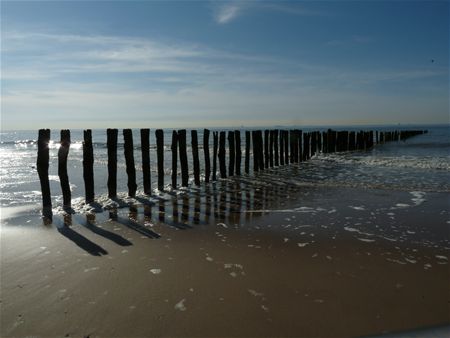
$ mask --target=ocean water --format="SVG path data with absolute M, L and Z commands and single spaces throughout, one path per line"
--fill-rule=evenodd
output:
M 402 129 L 428 129 L 428 134 L 416 136 L 405 141 L 395 142 L 375 146 L 373 150 L 326 154 L 319 154 L 307 162 L 273 169 L 254 175 L 251 170 L 250 177 L 264 184 L 265 176 L 274 175 L 278 180 L 287 181 L 297 186 L 346 187 L 366 189 L 381 189 L 405 191 L 434 192 L 450 192 L 450 130 L 448 125 L 442 126 L 411 126 Z M 0 203 L 2 208 L 13 207 L 26 207 L 35 208 L 41 204 L 40 185 L 36 169 L 37 145 L 38 130 L 32 131 L 3 131 L 0 135 Z M 68 173 L 72 191 L 73 208 L 77 211 L 82 210 L 85 190 L 82 173 L 82 130 L 71 130 L 71 143 L 68 160 Z M 97 201 L 104 206 L 108 203 L 107 192 L 107 163 L 106 130 L 93 130 L 95 191 Z M 50 146 L 50 183 L 53 207 L 62 205 L 62 195 L 57 171 L 60 130 L 52 130 Z M 127 196 L 127 179 L 123 149 L 123 136 L 119 130 L 118 161 L 118 188 L 119 196 Z M 171 130 L 165 130 L 164 137 L 165 178 L 166 188 L 171 191 Z M 133 130 L 134 144 L 134 154 L 137 173 L 138 195 L 142 195 L 142 179 L 140 137 L 139 130 Z M 157 177 L 156 156 L 156 143 L 154 130 L 151 130 L 150 144 L 151 172 L 152 188 L 156 190 Z M 202 130 L 198 129 L 200 168 L 204 167 L 202 140 Z M 187 136 L 190 177 L 193 185 L 192 160 L 192 152 L 190 146 L 190 131 Z M 356 130 L 402 130 L 395 126 L 379 128 L 367 126 Z M 244 157 L 245 132 L 241 130 L 241 148 Z M 316 128 L 303 128 L 299 125 L 298 129 L 309 130 L 321 130 Z M 336 128 L 336 130 L 355 130 L 350 127 Z M 210 139 L 210 152 L 212 155 L 212 133 Z M 181 176 L 178 172 L 178 182 L 181 183 Z

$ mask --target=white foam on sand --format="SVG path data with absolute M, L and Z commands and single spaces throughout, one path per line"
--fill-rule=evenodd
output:
M 176 304 L 175 303 L 174 309 L 180 311 L 186 311 L 187 309 L 187 308 L 184 304 L 186 300 L 187 299 L 183 299 L 180 301 Z

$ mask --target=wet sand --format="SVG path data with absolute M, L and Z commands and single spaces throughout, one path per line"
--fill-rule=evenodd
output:
M 449 230 L 448 193 L 428 193 L 291 186 L 279 183 L 247 189 L 231 180 L 206 193 L 202 190 L 156 204 L 115 210 L 101 214 L 54 215 L 52 224 L 42 225 L 33 216 L 2 221 L 1 252 L 1 337 L 39 336 L 44 337 L 250 336 L 285 336 L 300 337 L 323 336 L 362 336 L 449 324 Z

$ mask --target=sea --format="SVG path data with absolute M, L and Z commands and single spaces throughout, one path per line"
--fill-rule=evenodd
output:
M 250 177 L 264 181 L 264 177 L 272 175 L 280 180 L 288 180 L 297 186 L 322 187 L 347 187 L 363 189 L 378 189 L 403 191 L 440 192 L 450 192 L 450 125 L 409 125 L 407 126 L 382 126 L 334 127 L 335 130 L 374 130 L 382 131 L 405 130 L 427 130 L 428 133 L 402 141 L 379 144 L 370 150 L 315 155 L 309 161 L 288 165 L 296 167 L 295 174 L 280 167 L 268 170 L 263 174 L 253 174 L 251 167 Z M 18 207 L 22 210 L 27 209 L 34 212 L 39 209 L 42 202 L 39 179 L 36 168 L 38 130 L 26 131 L 1 131 L 0 136 L 0 204 L 3 211 Z M 83 154 L 83 130 L 71 130 L 71 142 L 68 160 L 68 172 L 72 196 L 72 207 L 75 212 L 82 212 L 84 207 Z M 94 175 L 96 200 L 102 207 L 106 207 L 110 201 L 107 196 L 107 164 L 106 129 L 92 130 L 94 151 Z M 62 195 L 58 173 L 58 154 L 60 135 L 60 130 L 51 130 L 49 176 L 53 207 L 59 208 L 62 204 Z M 118 178 L 117 187 L 120 197 L 127 197 L 127 177 L 125 164 L 122 132 L 119 130 L 118 159 Z M 172 130 L 166 129 L 164 133 L 164 148 L 165 190 L 173 192 L 179 190 L 179 187 L 171 187 L 171 138 Z M 140 134 L 137 128 L 133 132 L 136 173 L 138 187 L 137 196 L 145 197 L 142 185 Z M 155 129 L 150 132 L 150 151 L 152 188 L 157 195 L 157 174 Z M 193 182 L 192 150 L 190 146 L 190 130 L 187 134 L 189 168 L 190 172 L 190 187 L 195 188 Z M 202 135 L 203 129 L 199 129 L 198 134 L 200 159 L 203 180 L 204 163 L 203 158 Z M 295 126 L 303 131 L 324 130 L 328 128 Z M 244 155 L 245 131 L 252 128 L 241 129 L 241 148 Z M 212 133 L 210 139 L 210 153 L 212 157 Z M 181 183 L 181 173 L 178 172 L 178 182 Z

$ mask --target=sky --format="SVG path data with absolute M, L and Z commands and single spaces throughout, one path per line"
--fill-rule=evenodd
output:
M 449 1 L 9 1 L 1 0 L 1 129 L 142 127 L 185 128 L 223 126 L 261 126 L 449 123 Z

